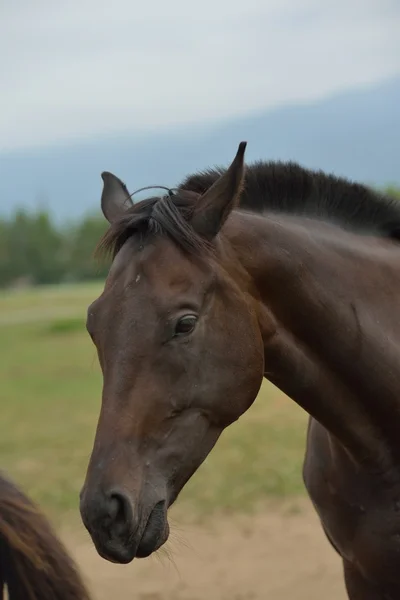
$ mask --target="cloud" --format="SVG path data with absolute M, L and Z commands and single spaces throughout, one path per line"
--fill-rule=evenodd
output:
M 220 0 L 204 0 L 194 5 L 186 0 L 148 0 L 139 3 L 126 0 L 101 3 L 96 0 L 69 0 L 63 4 L 46 0 L 20 0 L 3 6 L 0 27 L 0 54 L 5 65 L 0 71 L 1 106 L 0 117 L 0 143 L 2 149 L 55 143 L 66 140 L 129 131 L 139 131 L 227 117 L 289 101 L 312 99 L 346 88 L 376 81 L 400 72 L 400 5 L 397 0 Z

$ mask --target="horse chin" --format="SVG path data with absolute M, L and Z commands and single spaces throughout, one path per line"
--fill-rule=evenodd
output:
M 136 558 L 145 558 L 154 553 L 165 544 L 168 539 L 170 530 L 167 518 L 167 510 L 165 502 L 159 502 L 153 509 L 148 520 L 144 531 L 136 551 Z
M 165 524 L 164 530 L 158 534 L 157 538 L 149 539 L 146 535 L 146 531 L 137 549 L 136 558 L 146 558 L 158 551 L 167 541 L 169 537 L 169 525 L 167 521 Z

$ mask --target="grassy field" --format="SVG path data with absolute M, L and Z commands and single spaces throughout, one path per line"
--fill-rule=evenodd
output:
M 0 377 L 1 383 L 0 466 L 32 496 L 54 519 L 63 520 L 77 515 L 79 491 L 83 481 L 97 421 L 101 390 L 101 378 L 95 350 L 84 328 L 86 308 L 101 290 L 98 285 L 60 287 L 0 294 Z M 188 484 L 179 501 L 179 506 L 201 516 L 216 510 L 250 510 L 265 498 L 289 496 L 303 492 L 301 470 L 304 448 L 306 416 L 300 409 L 269 384 L 265 383 L 255 404 L 241 420 L 227 430 L 205 463 Z

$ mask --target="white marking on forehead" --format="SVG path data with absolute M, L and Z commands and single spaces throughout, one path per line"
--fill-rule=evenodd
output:
M 141 275 L 138 273 L 135 279 L 135 283 L 138 283 L 140 280 L 141 279 Z

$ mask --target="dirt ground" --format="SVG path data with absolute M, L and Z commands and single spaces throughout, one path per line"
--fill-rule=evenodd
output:
M 216 519 L 204 525 L 180 524 L 178 528 L 172 523 L 173 534 L 167 550 L 157 556 L 122 566 L 111 564 L 98 557 L 90 541 L 81 534 L 65 533 L 64 539 L 79 565 L 96 600 L 265 600 L 346 600 L 342 576 L 340 560 L 325 538 L 313 510 L 307 500 L 296 504 L 296 510 L 268 508 L 252 516 L 231 518 L 225 517 Z

